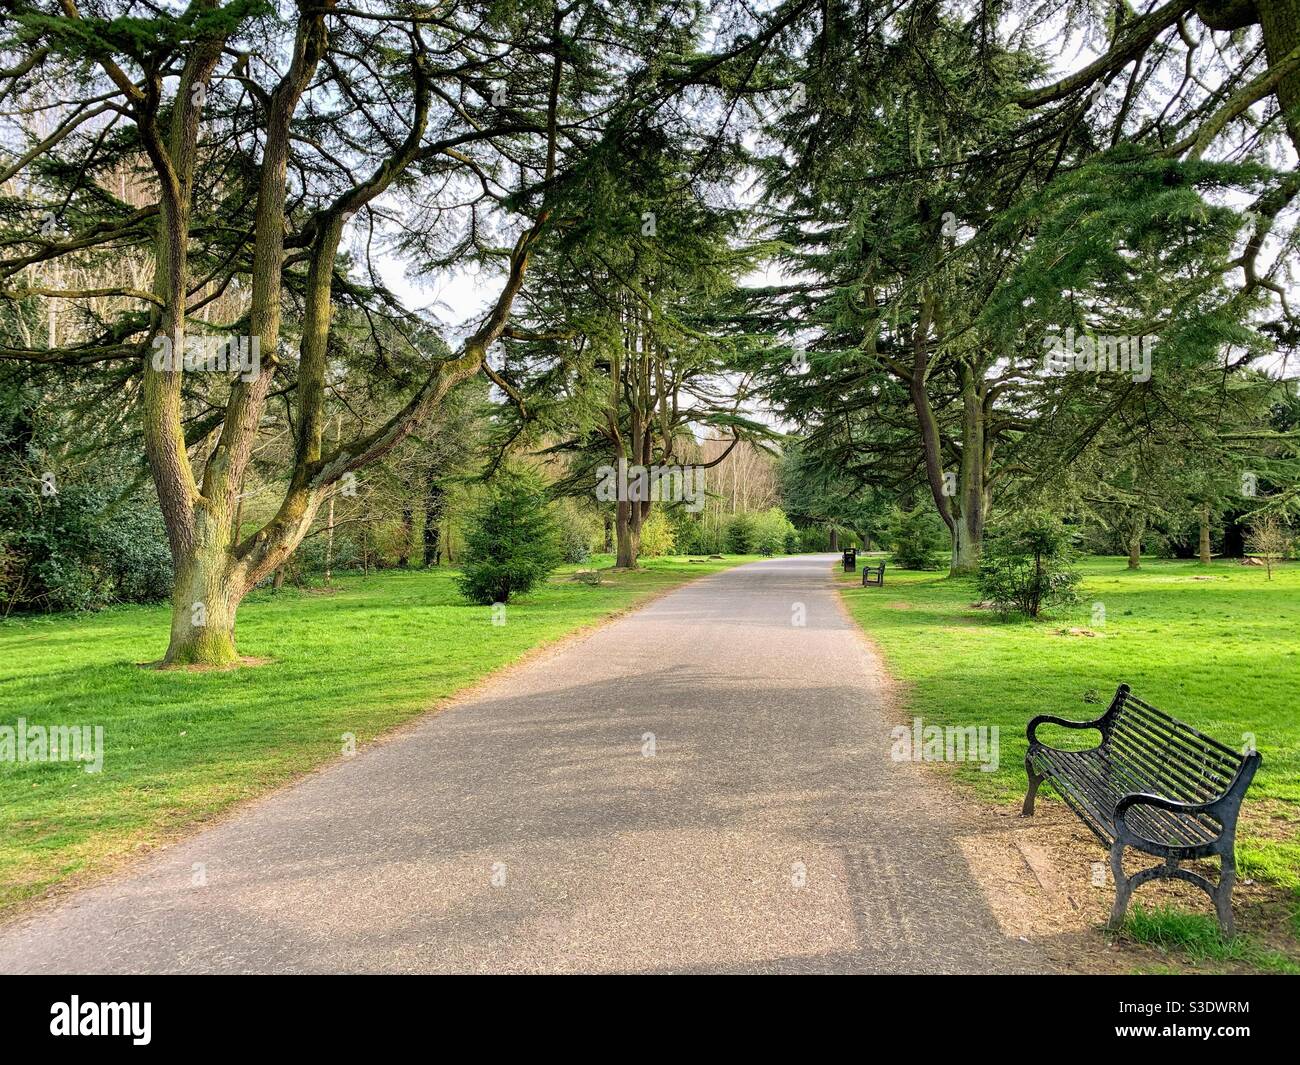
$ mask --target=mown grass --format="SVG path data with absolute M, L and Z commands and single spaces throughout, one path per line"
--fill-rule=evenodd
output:
M 160 658 L 167 638 L 167 611 L 160 607 L 120 607 L 89 615 L 31 618 L 0 623 L 0 724 L 103 725 L 105 756 L 101 773 L 69 762 L 0 762 L 0 915 L 69 879 L 102 873 L 123 859 L 340 756 L 345 732 L 363 744 L 528 652 L 690 579 L 746 560 L 733 556 L 702 564 L 676 558 L 650 560 L 640 572 L 610 575 L 594 586 L 570 579 L 571 566 L 529 597 L 507 605 L 504 625 L 492 625 L 491 608 L 466 604 L 457 594 L 448 569 L 340 577 L 334 588 L 253 593 L 240 610 L 237 635 L 240 654 L 270 659 L 269 664 L 227 672 L 161 672 L 138 665 Z
M 1260 971 L 1300 976 L 1300 965 L 1281 952 L 1264 947 L 1251 936 L 1240 935 L 1228 940 L 1223 937 L 1215 919 L 1201 914 L 1186 912 L 1165 906 L 1147 908 L 1137 902 L 1133 907 L 1120 932 L 1122 936 L 1166 953 L 1179 952 L 1196 963 L 1238 963 Z
M 846 607 L 882 652 L 890 672 L 902 682 L 905 708 L 929 724 L 1000 727 L 1000 765 L 996 772 L 982 772 L 974 763 L 956 766 L 958 777 L 984 796 L 1001 802 L 1019 802 L 1024 792 L 1025 727 L 1030 717 L 1045 712 L 1081 721 L 1099 716 L 1120 681 L 1129 683 L 1138 696 L 1236 748 L 1253 738 L 1264 760 L 1246 799 L 1238 832 L 1238 875 L 1284 886 L 1300 901 L 1300 564 L 1285 564 L 1267 581 L 1265 570 L 1220 560 L 1207 567 L 1188 561 L 1145 561 L 1139 571 L 1128 571 L 1122 558 L 1090 558 L 1082 564 L 1081 603 L 1040 621 L 1006 620 L 978 606 L 975 582 L 939 574 L 888 570 L 884 588 L 857 586 L 858 574 L 842 574 Z M 1043 730 L 1048 742 L 1068 744 L 1070 736 Z M 1079 733 L 1095 743 L 1096 733 Z

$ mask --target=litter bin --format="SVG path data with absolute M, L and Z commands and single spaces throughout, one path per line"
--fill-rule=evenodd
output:
M 843 566 L 844 572 L 854 572 L 856 568 L 856 548 L 848 548 L 843 551 Z

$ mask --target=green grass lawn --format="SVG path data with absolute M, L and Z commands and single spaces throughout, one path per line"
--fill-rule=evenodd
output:
M 1046 712 L 1082 721 L 1100 716 L 1119 682 L 1128 682 L 1137 696 L 1238 749 L 1251 732 L 1264 761 L 1246 798 L 1238 834 L 1238 873 L 1300 891 L 1300 564 L 1284 565 L 1267 581 L 1264 570 L 1224 561 L 1205 567 L 1191 562 L 1145 561 L 1138 572 L 1127 571 L 1121 558 L 1092 558 L 1081 564 L 1080 604 L 1043 621 L 1001 621 L 995 613 L 972 606 L 980 598 L 973 582 L 937 574 L 888 570 L 884 588 L 855 586 L 860 574 L 843 574 L 845 604 L 870 638 L 880 647 L 890 672 L 905 684 L 905 710 L 937 725 L 999 725 L 1000 768 L 990 774 L 971 764 L 957 766 L 957 774 L 983 795 L 1003 802 L 1021 801 L 1025 788 L 1025 726 L 1033 715 Z M 1093 622 L 1096 603 L 1104 606 L 1104 623 Z
M 457 595 L 449 569 L 340 577 L 334 589 L 253 593 L 240 610 L 237 633 L 240 654 L 272 659 L 267 665 L 226 672 L 158 672 L 136 664 L 159 659 L 167 641 L 168 613 L 163 607 L 121 607 L 86 615 L 33 618 L 0 623 L 0 724 L 103 725 L 105 756 L 101 773 L 70 762 L 0 762 L 0 915 L 69 878 L 99 874 L 130 855 L 340 756 L 345 732 L 363 744 L 529 651 L 696 576 L 746 560 L 731 555 L 725 560 L 693 565 L 682 558 L 650 559 L 642 571 L 605 577 L 598 587 L 571 580 L 569 566 L 542 589 L 506 607 L 506 624 L 493 626 L 490 607 L 468 605 Z

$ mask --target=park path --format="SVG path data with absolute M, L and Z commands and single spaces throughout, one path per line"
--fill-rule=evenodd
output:
M 829 555 L 761 561 L 700 579 L 623 618 L 495 678 L 463 701 L 147 859 L 126 874 L 38 910 L 0 930 L 0 972 L 163 972 L 496 971 L 1019 972 L 1051 969 L 1034 945 L 1002 932 L 962 854 L 951 804 L 923 766 L 889 760 L 890 731 L 873 656 L 836 603 Z M 194 886 L 196 863 L 206 872 L 206 886 Z

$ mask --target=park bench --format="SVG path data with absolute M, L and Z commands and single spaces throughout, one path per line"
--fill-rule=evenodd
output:
M 864 564 L 862 575 L 862 586 L 874 585 L 883 586 L 883 581 L 885 566 L 885 562 L 883 559 L 878 566 L 872 567 Z
M 1153 878 L 1181 879 L 1203 889 L 1214 902 L 1223 933 L 1233 935 L 1231 896 L 1236 877 L 1234 849 L 1236 823 L 1242 799 L 1262 759 L 1256 751 L 1242 754 L 1133 696 L 1127 684 L 1120 684 L 1105 714 L 1094 720 L 1080 723 L 1042 714 L 1032 719 L 1027 728 L 1029 747 L 1025 762 L 1029 783 L 1022 814 L 1032 817 L 1036 790 L 1045 779 L 1108 849 L 1117 892 L 1108 926 L 1115 930 L 1123 921 L 1132 891 Z M 1037 740 L 1036 729 L 1046 723 L 1073 729 L 1097 729 L 1101 735 L 1100 746 L 1071 752 L 1050 747 Z M 1126 877 L 1121 863 L 1125 846 L 1164 859 L 1164 863 Z M 1217 886 L 1201 875 L 1179 867 L 1179 862 L 1216 856 L 1221 860 Z
M 856 548 L 849 548 L 843 550 L 842 556 L 843 560 L 843 572 L 853 572 L 856 567 Z

